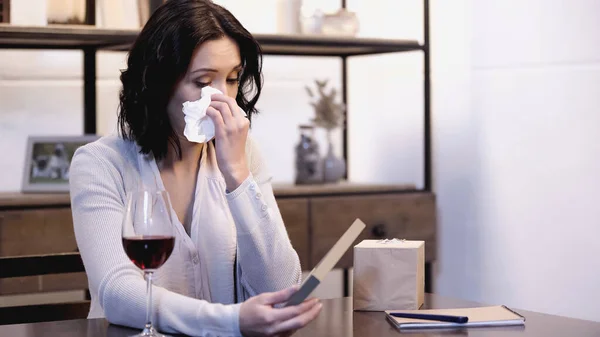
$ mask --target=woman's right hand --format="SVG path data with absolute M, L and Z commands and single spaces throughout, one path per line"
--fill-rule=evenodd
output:
M 255 336 L 270 336 L 287 335 L 305 326 L 317 317 L 321 309 L 322 305 L 318 299 L 310 299 L 298 305 L 294 306 L 278 308 L 274 308 L 274 305 L 284 303 L 298 290 L 298 286 L 294 286 L 277 292 L 265 293 L 255 296 L 243 302 L 240 308 L 239 318 L 240 322 L 240 330 L 243 335 L 248 337 Z

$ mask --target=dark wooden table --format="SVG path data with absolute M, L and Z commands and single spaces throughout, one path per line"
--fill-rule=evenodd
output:
M 532 336 L 549 337 L 557 336 L 584 337 L 600 337 L 600 322 L 595 322 L 537 313 L 515 309 L 527 319 L 524 327 L 515 327 L 475 328 L 453 330 L 421 330 L 408 333 L 399 331 L 386 321 L 384 313 L 378 312 L 353 312 L 351 298 L 340 298 L 342 299 L 324 300 L 323 310 L 318 319 L 305 328 L 296 333 L 294 337 L 318 337 L 322 336 L 333 337 L 383 337 L 392 336 L 397 337 L 402 335 L 413 336 L 459 336 L 492 337 Z M 21 337 L 55 336 L 74 337 L 109 336 L 114 337 L 130 336 L 137 331 L 108 324 L 104 319 L 94 319 L 92 320 L 79 320 L 0 326 L 0 336 Z M 426 308 L 445 308 L 479 306 L 481 304 L 431 295 L 426 295 Z

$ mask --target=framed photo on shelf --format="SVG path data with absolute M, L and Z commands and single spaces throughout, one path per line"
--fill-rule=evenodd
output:
M 99 139 L 98 135 L 87 135 L 85 136 L 47 136 L 43 137 L 35 136 L 30 136 L 27 142 L 25 164 L 22 183 L 22 192 L 69 192 L 69 179 L 70 163 L 75 152 L 79 147 Z

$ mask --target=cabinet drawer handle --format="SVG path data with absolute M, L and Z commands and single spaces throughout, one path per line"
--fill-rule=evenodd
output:
M 373 226 L 371 230 L 371 233 L 373 237 L 378 238 L 385 238 L 387 237 L 387 233 L 386 226 L 383 224 L 378 224 L 374 226 Z

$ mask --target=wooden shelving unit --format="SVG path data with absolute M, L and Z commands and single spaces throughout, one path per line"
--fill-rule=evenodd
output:
M 392 236 L 421 238 L 428 243 L 427 262 L 435 260 L 436 252 L 435 197 L 432 193 L 431 156 L 429 11 L 429 0 L 423 0 L 424 12 L 424 38 L 422 44 L 414 40 L 332 37 L 304 35 L 255 35 L 266 55 L 315 56 L 327 56 L 340 57 L 342 61 L 342 98 L 346 103 L 347 59 L 352 56 L 412 51 L 422 51 L 424 60 L 424 177 L 423 188 L 417 189 L 413 186 L 358 186 L 354 185 L 318 186 L 279 186 L 274 189 L 294 244 L 299 250 L 306 265 L 312 266 L 333 243 L 354 216 L 370 217 L 364 220 L 374 224 L 368 235 L 372 237 L 383 237 Z M 92 25 L 83 26 L 57 25 L 42 27 L 24 27 L 0 23 L 0 48 L 19 49 L 66 49 L 83 51 L 84 97 L 84 134 L 96 134 L 96 52 L 102 50 L 127 51 L 140 32 L 136 30 L 120 30 L 96 28 Z M 55 219 L 57 213 L 67 219 L 70 215 L 68 195 L 62 195 L 58 198 L 46 195 L 27 196 L 19 195 L 4 195 L 0 200 L 0 217 L 6 227 L 13 219 L 16 226 L 28 219 L 19 213 L 24 212 L 37 224 L 39 219 Z M 88 0 L 87 22 L 93 23 L 94 11 L 93 0 Z M 315 232 L 323 228 L 330 228 L 334 222 L 338 228 L 323 235 Z M 347 158 L 347 124 L 344 128 L 344 158 Z M 431 275 L 429 262 L 426 268 L 429 291 Z M 349 255 L 342 263 L 342 267 L 348 267 L 352 261 Z M 348 272 L 344 268 L 344 278 L 347 286 Z M 57 226 L 62 225 L 68 220 L 58 220 Z M 343 294 L 349 295 L 346 287 Z M 346 2 L 342 0 L 342 8 Z
M 41 27 L 16 26 L 8 24 L 0 24 L 0 48 L 21 49 L 59 49 L 82 50 L 84 55 L 84 134 L 96 134 L 96 52 L 100 50 L 127 51 L 139 34 L 139 30 L 121 30 L 98 28 L 91 25 L 52 25 Z M 429 82 L 428 7 L 428 0 L 424 0 L 425 6 L 425 44 L 420 44 L 417 40 L 335 37 L 316 35 L 280 35 L 254 34 L 266 55 L 315 56 L 333 56 L 342 58 L 342 98 L 346 103 L 346 88 L 347 58 L 354 56 L 422 50 L 425 56 L 425 143 L 425 175 L 424 190 L 430 191 L 430 169 Z M 348 159 L 346 126 L 343 134 L 344 158 Z

